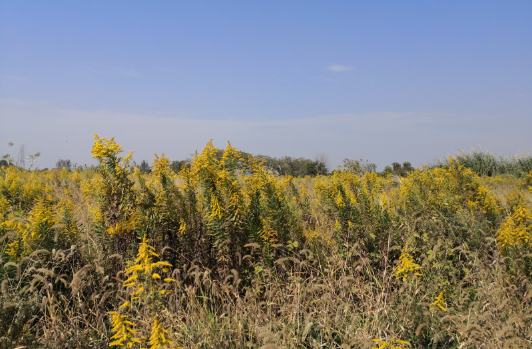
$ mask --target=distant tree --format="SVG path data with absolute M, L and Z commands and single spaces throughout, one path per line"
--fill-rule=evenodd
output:
M 394 174 L 398 176 L 401 176 L 403 173 L 402 165 L 401 164 L 397 162 L 393 162 L 392 165 L 392 169 Z
M 190 159 L 185 159 L 187 160 L 177 160 L 172 161 L 170 167 L 174 173 L 178 174 L 182 169 L 186 167 L 190 167 L 191 161 Z
M 393 174 L 399 176 L 406 176 L 407 174 L 415 169 L 411 164 L 410 162 L 404 162 L 401 166 L 401 164 L 397 162 L 393 162 L 391 166 L 386 166 L 386 167 L 382 174 L 385 175 L 389 174 Z
M 323 160 L 317 159 L 315 160 L 314 160 L 316 168 L 316 175 L 325 175 L 329 173 L 327 166 L 327 160 Z
M 393 170 L 392 167 L 388 166 L 387 165 L 382 173 L 383 176 L 384 174 L 384 176 L 393 174 Z
M 355 172 L 356 173 L 362 175 L 366 173 L 376 172 L 377 167 L 374 163 L 369 163 L 367 159 L 365 162 L 362 159 L 358 160 L 347 159 L 347 158 L 343 160 L 343 170 Z
M 149 164 L 146 160 L 142 160 L 141 164 L 138 167 L 139 171 L 143 173 L 151 173 L 150 165 Z
M 0 167 L 7 166 L 8 166 L 8 161 L 3 159 L 1 160 L 0 161 Z
M 60 160 L 56 162 L 56 168 L 62 169 L 63 168 L 64 168 L 69 171 L 72 171 L 72 164 L 70 160 L 68 159 L 60 159 Z
M 403 165 L 403 169 L 405 176 L 406 174 L 407 173 L 413 171 L 415 169 L 411 164 L 410 162 L 404 162 Z
M 288 175 L 296 177 L 313 176 L 320 174 L 327 174 L 328 170 L 325 162 L 321 160 L 312 160 L 304 158 L 294 158 L 287 156 L 280 158 L 276 158 L 262 155 L 258 155 L 257 158 L 264 162 L 265 167 L 277 175 Z

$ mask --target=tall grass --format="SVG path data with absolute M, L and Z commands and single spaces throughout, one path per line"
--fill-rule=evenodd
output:
M 0 167 L 0 348 L 100 348 L 104 347 L 185 348 L 522 348 L 532 346 L 532 202 L 526 179 L 506 178 L 503 184 L 482 178 L 461 162 L 451 160 L 445 165 L 413 171 L 403 178 L 379 177 L 374 173 L 336 172 L 329 176 L 298 178 L 274 176 L 256 159 L 245 159 L 229 144 L 221 156 L 215 156 L 211 142 L 177 177 L 170 169 L 170 161 L 162 155 L 155 158 L 151 175 L 129 170 L 129 156 L 121 157 L 121 147 L 112 139 L 96 137 L 92 155 L 99 161 L 98 171 L 32 172 L 13 167 Z
M 455 157 L 461 164 L 470 169 L 481 176 L 511 175 L 517 177 L 522 177 L 532 171 L 532 155 L 529 153 L 520 153 L 506 156 L 496 155 L 487 150 L 485 151 L 479 148 L 472 148 L 470 151 L 460 150 Z M 445 166 L 449 164 L 449 158 L 445 157 L 435 161 L 434 166 Z

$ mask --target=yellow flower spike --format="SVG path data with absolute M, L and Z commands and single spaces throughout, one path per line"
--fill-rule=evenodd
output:
M 130 295 L 135 296 L 136 296 L 143 292 L 146 289 L 142 286 L 138 288 L 137 289 L 137 290 Z
M 164 155 L 164 152 L 159 158 L 156 153 L 155 156 L 153 163 L 151 167 L 152 171 L 152 174 L 157 177 L 168 176 L 172 175 L 172 171 L 170 167 L 171 163 L 170 159 Z
M 386 341 L 378 339 L 373 339 L 372 341 L 380 345 L 378 348 L 373 347 L 372 349 L 403 349 L 406 347 L 411 347 L 411 345 L 409 342 L 401 340 L 393 340 Z
M 182 218 L 180 221 L 180 226 L 178 231 L 179 233 L 184 235 L 186 232 L 187 227 L 186 223 Z
M 132 158 L 133 155 L 135 151 L 133 150 L 134 151 L 130 151 L 123 160 L 124 162 L 129 163 Z
M 130 283 L 134 280 L 138 279 L 138 274 L 135 274 L 131 276 L 126 280 L 124 281 L 124 285 L 128 283 Z
M 114 141 L 114 137 L 110 139 L 106 138 L 101 138 L 96 134 L 94 134 L 94 139 L 95 141 L 91 153 L 93 154 L 92 158 L 100 158 L 115 157 L 122 152 L 122 146 L 120 146 Z
M 172 346 L 172 342 L 168 338 L 168 332 L 164 329 L 156 316 L 155 316 L 151 331 L 151 335 L 149 341 L 150 349 L 165 349 L 169 346 Z
M 531 228 L 532 218 L 532 212 L 524 202 L 520 198 L 514 199 L 510 198 L 514 203 L 512 210 L 513 212 L 509 215 L 506 218 L 502 223 L 497 233 L 496 240 L 498 245 L 502 252 L 505 252 L 508 246 L 512 247 L 516 247 L 524 245 L 532 244 L 532 232 Z
M 422 274 L 415 271 L 422 269 L 422 267 L 414 262 L 413 257 L 407 252 L 407 248 L 408 244 L 406 244 L 401 254 L 400 259 L 400 264 L 395 267 L 393 275 L 397 278 L 402 278 L 403 283 L 411 274 L 418 276 L 422 276 Z
M 152 279 L 161 279 L 161 276 L 159 274 L 155 273 L 152 274 Z
M 441 291 L 439 295 L 438 295 L 433 303 L 431 303 L 431 310 L 433 310 L 437 308 L 441 309 L 441 310 L 446 312 L 448 310 L 444 307 L 446 306 L 444 298 L 445 289 L 442 291 Z
M 344 204 L 343 199 L 340 191 L 338 191 L 338 193 L 336 197 L 335 202 L 338 207 L 343 207 L 345 206 L 345 202 Z
M 211 218 L 215 218 L 222 219 L 222 209 L 221 207 L 218 199 L 211 189 L 211 195 L 212 205 Z
M 118 308 L 121 309 L 122 309 L 127 307 L 131 305 L 132 304 L 128 301 L 127 301 Z
M 135 265 L 131 267 L 126 269 L 125 272 L 126 275 L 129 274 L 136 272 L 143 271 L 144 269 L 145 268 L 141 265 Z
M 150 265 L 153 267 L 161 267 L 165 266 L 168 267 L 172 267 L 172 264 L 168 263 L 169 262 L 160 261 L 159 262 L 153 263 Z
M 122 346 L 127 345 L 132 348 L 132 343 L 138 343 L 138 339 L 133 336 L 139 331 L 132 327 L 137 326 L 132 322 L 128 320 L 128 316 L 120 314 L 116 312 L 108 312 L 108 314 L 112 316 L 111 321 L 112 327 L 111 331 L 115 334 L 109 338 L 115 340 L 109 344 L 110 347 L 115 346 Z
M 389 201 L 387 196 L 385 192 L 384 192 L 380 194 L 380 203 L 381 207 L 385 207 L 389 205 Z

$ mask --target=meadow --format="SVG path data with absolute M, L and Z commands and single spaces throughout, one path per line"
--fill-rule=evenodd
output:
M 532 348 L 532 164 L 520 159 L 494 160 L 487 155 L 476 160 L 466 154 L 447 158 L 435 165 L 411 170 L 403 176 L 344 168 L 327 175 L 296 177 L 274 175 L 259 158 L 245 156 L 229 144 L 220 155 L 211 142 L 176 174 L 167 156 L 155 156 L 149 175 L 131 166 L 132 153 L 126 155 L 114 139 L 95 136 L 92 155 L 98 162 L 98 167 L 74 170 L 30 171 L 14 166 L 0 166 L 0 348 L 267 348 Z

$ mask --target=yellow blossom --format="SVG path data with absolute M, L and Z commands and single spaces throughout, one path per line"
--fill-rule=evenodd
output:
M 444 294 L 445 290 L 441 291 L 439 295 L 438 295 L 433 303 L 431 303 L 431 309 L 435 309 L 438 308 L 445 312 L 448 310 L 444 307 L 446 306 L 444 298 Z
M 423 268 L 414 262 L 413 258 L 407 251 L 407 244 L 406 244 L 401 254 L 400 259 L 400 264 L 395 267 L 393 275 L 397 278 L 402 278 L 402 281 L 406 281 L 407 277 L 411 275 L 421 276 L 423 274 L 415 272 Z

